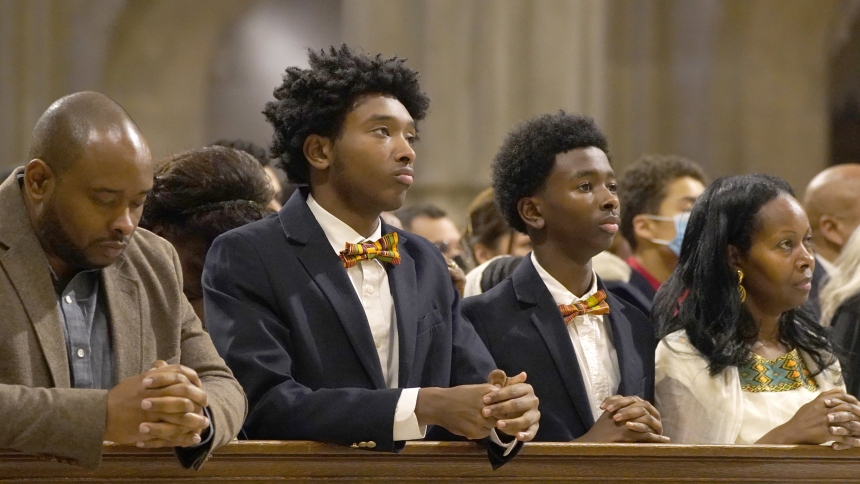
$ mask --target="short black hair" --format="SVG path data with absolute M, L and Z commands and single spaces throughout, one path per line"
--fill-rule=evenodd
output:
M 291 182 L 302 185 L 309 185 L 310 169 L 303 151 L 304 140 L 311 134 L 334 138 L 340 135 L 347 115 L 355 106 L 355 101 L 363 95 L 374 94 L 392 96 L 402 103 L 416 123 L 425 118 L 429 104 L 429 98 L 420 90 L 417 72 L 405 66 L 405 60 L 397 57 L 383 58 L 381 54 L 373 56 L 355 52 L 344 44 L 340 48 L 330 47 L 329 51 L 322 50 L 318 52 L 309 49 L 309 69 L 294 67 L 288 68 L 283 78 L 283 84 L 274 90 L 275 101 L 267 103 L 263 112 L 275 130 L 270 150 L 272 157 L 280 159 L 278 166 L 284 171 Z
M 699 181 L 707 187 L 708 181 L 707 176 L 701 166 L 693 161 L 679 156 L 669 155 L 646 155 L 634 162 L 621 176 L 618 183 L 618 192 L 621 211 L 621 222 L 620 231 L 634 251 L 638 245 L 633 224 L 633 218 L 640 214 L 657 214 L 659 208 L 666 196 L 666 190 L 669 184 L 680 178 L 689 177 Z
M 425 203 L 402 208 L 392 213 L 401 221 L 405 230 L 411 230 L 413 220 L 417 217 L 426 217 L 434 220 L 447 217 L 446 212 L 433 204 Z
M 231 140 L 225 139 L 220 139 L 211 144 L 214 146 L 220 146 L 246 152 L 255 158 L 263 167 L 267 167 L 271 165 L 271 160 L 266 149 L 252 142 L 242 139 L 235 139 Z
M 570 114 L 560 111 L 555 114 L 546 114 L 525 121 L 509 133 L 494 160 L 492 167 L 492 181 L 497 206 L 502 216 L 511 227 L 523 233 L 527 233 L 525 224 L 519 215 L 517 205 L 520 199 L 534 195 L 544 186 L 554 166 L 558 154 L 581 148 L 595 147 L 600 149 L 609 156 L 607 140 L 592 118 L 582 115 Z
M 230 230 L 260 219 L 272 212 L 267 206 L 273 196 L 271 184 L 262 166 L 248 153 L 219 145 L 182 152 L 163 159 L 156 165 L 153 188 L 144 205 L 140 226 L 149 230 L 160 226 L 165 234 L 180 239 L 202 239 L 207 249 L 217 236 Z
M 738 279 L 729 259 L 727 247 L 732 244 L 745 254 L 750 250 L 755 232 L 762 226 L 759 216 L 762 207 L 782 194 L 794 195 L 789 183 L 773 175 L 755 174 L 719 178 L 707 188 L 693 207 L 683 240 L 678 265 L 656 294 L 652 314 L 660 338 L 680 329 L 685 330 L 691 344 L 708 360 L 709 371 L 712 376 L 731 366 L 738 366 L 748 362 L 752 353 L 752 342 L 758 333 L 758 324 L 743 304 L 738 289 Z M 784 312 L 779 319 L 779 340 L 788 347 L 807 351 L 819 372 L 835 363 L 832 346 L 826 331 L 804 306 Z

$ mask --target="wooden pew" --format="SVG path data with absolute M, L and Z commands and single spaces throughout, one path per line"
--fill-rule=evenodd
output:
M 536 443 L 527 444 L 515 461 L 493 472 L 483 451 L 472 443 L 413 442 L 397 455 L 302 441 L 246 441 L 233 443 L 217 451 L 200 471 L 183 470 L 169 450 L 145 450 L 124 446 L 106 446 L 102 465 L 97 473 L 12 451 L 0 450 L 0 482 L 53 483 L 85 482 L 90 483 L 178 483 L 335 482 L 430 482 L 461 483 L 566 482 L 610 484 L 614 483 L 657 482 L 772 482 L 777 483 L 860 482 L 860 449 L 838 452 L 821 446 L 700 446 Z

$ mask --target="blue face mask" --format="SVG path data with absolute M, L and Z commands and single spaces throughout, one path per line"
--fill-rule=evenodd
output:
M 651 239 L 651 242 L 662 245 L 666 245 L 673 253 L 680 257 L 681 247 L 690 215 L 689 211 L 679 213 L 671 217 L 658 216 L 654 215 L 647 215 L 647 217 L 655 220 L 666 221 L 670 221 L 674 222 L 676 232 L 675 236 L 672 240 L 658 239 Z

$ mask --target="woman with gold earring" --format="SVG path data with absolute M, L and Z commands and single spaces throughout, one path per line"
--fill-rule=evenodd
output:
M 662 338 L 656 353 L 656 405 L 661 414 L 665 433 L 675 443 L 729 444 L 818 444 L 830 442 L 834 450 L 860 446 L 860 409 L 857 399 L 847 393 L 826 332 L 802 306 L 808 298 L 814 266 L 809 220 L 786 181 L 765 174 L 724 177 L 709 186 L 693 207 L 676 270 L 658 292 L 652 314 Z

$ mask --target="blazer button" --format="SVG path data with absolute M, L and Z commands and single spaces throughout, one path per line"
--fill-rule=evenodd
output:
M 360 448 L 366 448 L 368 446 L 367 442 L 360 442 L 359 445 Z
M 376 447 L 376 443 L 374 441 L 371 441 L 367 442 L 367 448 L 371 448 L 371 449 Z

